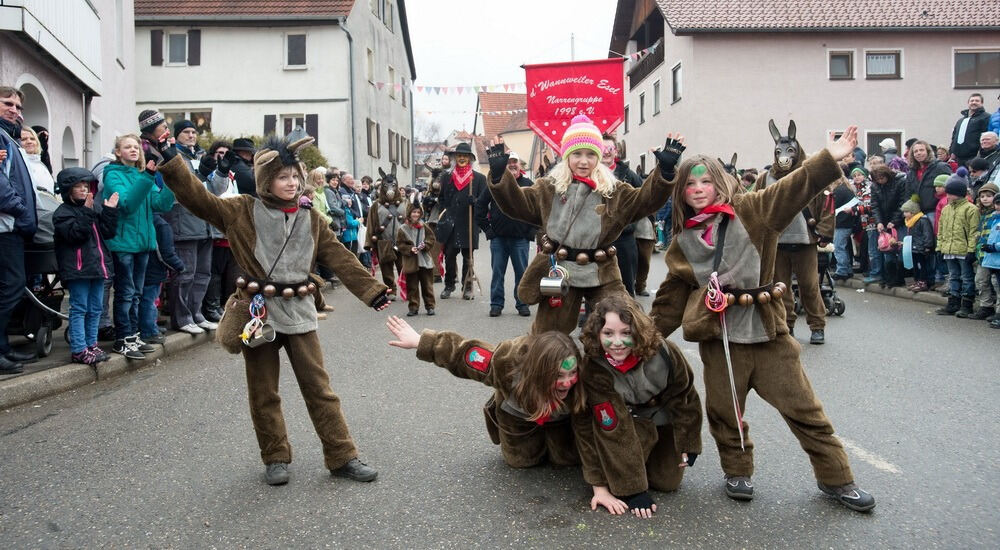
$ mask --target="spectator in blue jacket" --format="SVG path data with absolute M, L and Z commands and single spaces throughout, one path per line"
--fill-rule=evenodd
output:
M 185 271 L 185 264 L 176 252 L 174 241 L 173 231 L 169 223 L 159 214 L 153 214 L 153 221 L 158 249 L 150 253 L 139 307 L 139 319 L 140 339 L 149 344 L 164 344 L 165 338 L 157 325 L 158 313 L 156 300 L 160 295 L 162 283 L 168 280 L 168 267 L 175 275 Z

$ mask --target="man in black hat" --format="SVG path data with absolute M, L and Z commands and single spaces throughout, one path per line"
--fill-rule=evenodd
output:
M 233 173 L 239 193 L 257 196 L 255 183 L 252 166 L 253 159 L 256 149 L 252 140 L 247 138 L 238 138 L 233 141 L 233 146 L 220 163 L 222 167 L 224 162 L 228 162 L 229 166 L 229 170 Z
M 460 143 L 450 155 L 455 160 L 455 166 L 452 170 L 441 175 L 440 204 L 443 211 L 436 228 L 436 235 L 445 253 L 444 289 L 441 295 L 442 300 L 449 298 L 454 291 L 457 277 L 457 254 L 461 251 L 463 258 L 462 276 L 463 288 L 463 298 L 470 301 L 473 297 L 472 288 L 472 251 L 478 248 L 479 228 L 473 224 L 474 215 L 473 211 L 479 196 L 486 191 L 486 179 L 484 175 L 474 171 L 472 165 L 475 157 L 468 143 Z

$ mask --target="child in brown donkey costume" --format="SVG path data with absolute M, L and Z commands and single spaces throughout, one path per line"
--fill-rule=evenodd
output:
M 280 348 L 285 349 L 322 446 L 326 465 L 333 475 L 361 481 L 374 481 L 377 471 L 361 462 L 340 407 L 339 397 L 331 390 L 317 335 L 316 306 L 311 294 L 318 288 L 308 280 L 310 268 L 318 261 L 331 268 L 349 291 L 377 311 L 388 306 L 386 287 L 374 280 L 353 254 L 341 245 L 317 211 L 298 207 L 306 177 L 295 151 L 313 141 L 310 137 L 289 144 L 287 140 L 272 139 L 254 155 L 254 172 L 259 199 L 245 194 L 223 200 L 208 192 L 180 157 L 173 158 L 174 147 L 163 147 L 164 161 L 158 169 L 181 205 L 227 234 L 233 255 L 246 276 L 237 279 L 237 291 L 228 299 L 216 338 L 231 353 L 242 352 L 245 362 L 251 416 L 265 466 L 265 481 L 273 486 L 288 483 L 288 466 L 292 458 L 278 393 Z M 259 315 L 262 304 L 266 310 L 256 321 L 265 325 L 251 325 L 251 303 Z
M 643 313 L 634 301 L 624 296 L 609 296 L 595 306 L 580 334 L 587 361 L 581 380 L 587 399 L 588 409 L 574 417 L 574 426 L 582 461 L 584 479 L 593 486 L 592 510 L 601 505 L 617 516 L 630 509 L 636 516 L 648 518 L 657 509 L 647 490 L 674 491 L 679 487 L 685 468 L 693 465 L 701 449 L 702 408 L 700 399 L 693 383 L 694 373 L 678 347 L 660 336 L 650 317 Z
M 659 331 L 667 336 L 681 325 L 685 340 L 697 342 L 704 367 L 707 415 L 726 477 L 725 494 L 738 500 L 752 500 L 753 448 L 741 413 L 750 388 L 779 411 L 809 457 L 820 489 L 851 509 L 865 512 L 875 507 L 874 497 L 857 487 L 846 454 L 806 376 L 799 359 L 800 345 L 789 335 L 780 298 L 788 288 L 772 279 L 778 238 L 807 203 L 843 174 L 836 161 L 852 153 L 857 141 L 857 128 L 851 125 L 841 138 L 804 162 L 802 166 L 762 191 L 739 193 L 737 181 L 726 173 L 717 160 L 701 155 L 687 160 L 679 166 L 674 194 L 673 230 L 675 237 L 666 255 L 668 274 L 657 293 L 652 310 Z
M 405 277 L 408 300 L 408 316 L 417 316 L 422 296 L 427 315 L 435 315 L 435 302 L 433 282 L 434 264 L 436 260 L 430 253 L 436 243 L 434 232 L 422 221 L 423 211 L 419 204 L 410 205 L 405 222 L 398 230 L 396 237 L 396 248 L 401 261 L 401 270 Z
M 457 377 L 478 381 L 494 388 L 495 392 L 485 406 L 487 429 L 493 442 L 500 445 L 504 460 L 510 467 L 523 468 L 536 466 L 547 460 L 554 465 L 563 466 L 579 464 L 570 417 L 586 410 L 582 389 L 576 386 L 580 370 L 580 353 L 569 336 L 555 331 L 523 336 L 492 345 L 477 339 L 466 339 L 457 333 L 425 330 L 419 335 L 403 320 L 394 316 L 388 319 L 387 326 L 396 338 L 390 345 L 406 349 L 416 349 L 417 358 L 441 366 Z
M 366 225 L 369 229 L 368 241 L 364 247 L 376 250 L 383 282 L 391 290 L 390 294 L 396 294 L 396 273 L 401 271 L 401 262 L 396 250 L 396 238 L 398 230 L 405 222 L 404 216 L 407 207 L 405 198 L 398 188 L 395 175 L 396 166 L 394 162 L 388 175 L 380 168 L 378 169 L 381 181 L 378 191 L 377 199 L 368 210 Z
M 494 140 L 489 150 L 490 180 L 489 189 L 501 210 L 508 216 L 541 228 L 544 233 L 540 238 L 544 254 L 537 254 L 525 270 L 518 288 L 518 295 L 525 304 L 540 304 L 532 329 L 533 334 L 555 329 L 568 334 L 576 328 L 581 300 L 598 303 L 606 295 L 626 293 L 615 257 L 616 250 L 612 245 L 626 226 L 654 213 L 669 198 L 674 167 L 684 149 L 682 137 L 668 134 L 666 145 L 660 153 L 658 166 L 639 189 L 617 180 L 609 168 L 600 163 L 603 145 L 601 131 L 584 115 L 576 115 L 562 138 L 563 161 L 554 167 L 548 176 L 540 178 L 530 187 L 521 188 L 506 168 L 508 157 L 501 139 Z M 561 296 L 543 295 L 541 291 L 542 278 L 560 275 L 568 285 L 568 292 Z

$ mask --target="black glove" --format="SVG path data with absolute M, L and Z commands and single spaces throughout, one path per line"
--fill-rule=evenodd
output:
M 199 166 L 199 172 L 202 176 L 206 178 L 216 169 L 217 163 L 214 155 L 205 155 L 201 160 Z
M 662 174 L 673 171 L 679 160 L 683 151 L 685 150 L 685 146 L 678 141 L 668 137 L 662 149 L 653 152 L 656 159 L 662 175 Z
M 485 236 L 487 240 L 491 240 L 496 236 L 494 230 L 491 228 L 493 227 L 489 227 L 484 230 Z
M 622 498 L 626 503 L 630 510 L 643 509 L 651 509 L 654 502 L 650 495 L 646 491 L 632 495 L 623 497 Z
M 490 178 L 493 183 L 500 183 L 509 160 L 509 154 L 505 151 L 505 147 L 503 143 L 498 143 L 487 150 L 488 161 L 490 168 Z
M 982 246 L 982 250 L 985 252 L 993 253 L 997 252 L 996 244 L 987 243 Z
M 168 139 L 155 142 L 154 144 L 161 155 L 163 159 L 164 164 L 168 162 L 178 154 L 176 147 L 170 143 Z
M 431 171 L 431 178 L 432 180 L 437 179 L 440 174 L 441 174 L 442 170 L 441 168 L 433 168 Z
M 377 310 L 390 302 L 388 297 L 387 290 L 383 290 L 379 295 L 374 298 L 370 305 L 373 309 Z
M 228 177 L 231 169 L 237 157 L 236 152 L 228 151 L 222 158 L 218 159 L 218 172 L 225 177 Z
M 698 453 L 687 452 L 687 461 L 688 467 L 693 467 L 698 456 L 699 456 Z

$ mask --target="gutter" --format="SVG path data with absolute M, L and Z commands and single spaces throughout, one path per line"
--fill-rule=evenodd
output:
M 81 166 L 89 169 L 94 164 L 94 147 L 91 130 L 92 124 L 92 107 L 93 93 L 89 91 L 83 93 L 84 106 L 83 129 L 83 152 Z
M 349 72 L 349 93 L 351 129 L 351 151 L 352 173 L 358 174 L 356 127 L 355 116 L 355 86 L 354 63 L 354 47 L 353 38 L 349 30 L 345 25 L 346 21 L 346 17 L 342 17 L 337 20 L 338 26 L 342 29 L 347 37 L 349 46 L 348 50 Z M 411 119 L 412 117 L 412 108 L 411 110 Z

